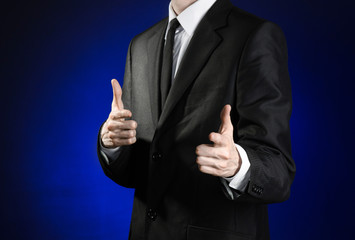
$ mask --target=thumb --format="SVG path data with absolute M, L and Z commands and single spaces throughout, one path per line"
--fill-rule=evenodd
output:
M 221 120 L 221 124 L 219 129 L 219 133 L 229 135 L 233 137 L 233 123 L 232 125 L 230 114 L 231 110 L 231 106 L 228 104 L 223 107 L 223 108 L 220 115 Z
M 113 96 L 112 107 L 117 107 L 119 109 L 124 109 L 123 103 L 122 100 L 122 90 L 120 85 L 116 79 L 112 79 L 111 82 L 112 87 L 113 91 Z

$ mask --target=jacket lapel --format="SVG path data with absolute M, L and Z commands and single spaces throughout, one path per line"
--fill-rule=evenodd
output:
M 216 30 L 227 24 L 227 18 L 231 3 L 227 0 L 218 0 L 207 13 L 198 26 L 193 36 L 182 60 L 179 68 L 158 122 L 154 137 L 157 138 L 164 132 L 162 127 L 166 127 L 168 123 L 173 124 L 174 121 L 166 121 L 178 102 L 184 94 L 184 93 L 193 82 L 206 64 L 211 55 L 223 39 L 219 35 Z M 154 209 L 158 207 L 160 202 L 163 197 L 165 192 L 172 180 L 176 169 L 174 161 L 169 161 L 167 158 L 166 161 L 162 161 L 158 164 L 151 164 L 148 193 L 148 205 Z M 150 89 L 153 99 L 152 104 L 159 103 L 159 93 L 158 95 L 160 73 L 159 72 L 160 67 L 157 65 L 153 67 L 154 72 L 150 78 L 152 82 Z M 151 55 L 157 57 L 158 55 L 152 52 L 157 50 L 158 43 L 148 43 L 153 51 L 149 50 Z M 152 110 L 158 110 L 158 105 L 152 105 Z M 154 147 L 158 144 L 152 144 L 151 152 L 155 151 Z M 164 143 L 166 149 L 168 148 L 170 143 Z M 162 41 L 163 37 L 161 34 L 159 41 Z M 151 57 L 152 61 L 159 59 Z
M 231 2 L 224 0 L 218 0 L 206 14 L 197 27 L 182 60 L 170 91 L 160 117 L 157 128 L 160 129 L 164 124 L 177 103 L 190 85 L 196 78 L 203 68 L 216 47 L 217 47 L 222 40 L 216 30 L 226 25 L 227 23 L 227 17 L 230 10 Z
M 164 41 L 164 35 L 168 20 L 165 19 L 161 21 L 160 25 L 157 26 L 157 30 L 151 35 L 147 41 L 148 61 L 148 72 L 150 101 L 151 107 L 151 111 L 154 127 L 155 128 L 157 126 L 161 104 L 160 103 L 160 90 L 159 81 L 161 73 L 160 72 L 161 61 L 161 57 Z

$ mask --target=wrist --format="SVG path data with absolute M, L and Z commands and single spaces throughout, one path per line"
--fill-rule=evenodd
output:
M 236 147 L 235 146 L 236 155 L 235 153 L 235 158 L 232 160 L 236 163 L 234 164 L 235 168 L 233 172 L 232 170 L 231 176 L 227 177 L 228 178 L 232 178 L 240 171 L 242 163 L 240 155 Z

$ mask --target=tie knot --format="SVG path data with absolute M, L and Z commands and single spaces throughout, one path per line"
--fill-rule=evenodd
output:
M 179 20 L 178 22 L 177 18 L 174 18 L 174 19 L 170 21 L 170 27 L 169 31 L 170 29 L 175 31 L 180 25 Z

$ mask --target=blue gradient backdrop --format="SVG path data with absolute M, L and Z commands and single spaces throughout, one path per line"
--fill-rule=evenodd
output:
M 96 139 L 99 126 L 108 116 L 112 96 L 110 80 L 115 77 L 122 83 L 126 53 L 130 39 L 167 15 L 168 1 L 161 0 L 139 1 L 99 0 L 73 1 L 13 1 L 12 5 L 1 6 L 1 116 L 2 128 L 1 141 L 0 182 L 1 220 L 0 239 L 127 239 L 131 212 L 133 191 L 116 185 L 103 174 L 96 156 Z M 354 87 L 354 1 L 290 0 L 286 1 L 276 0 L 232 1 L 238 6 L 261 17 L 274 21 L 282 27 L 288 40 L 289 52 L 289 67 L 293 89 L 293 112 L 291 123 L 293 155 L 297 165 L 297 172 L 290 199 L 285 203 L 270 205 L 270 226 L 272 239 L 278 240 L 291 239 L 351 239 L 354 231 L 354 179 L 351 175 L 354 171 Z

